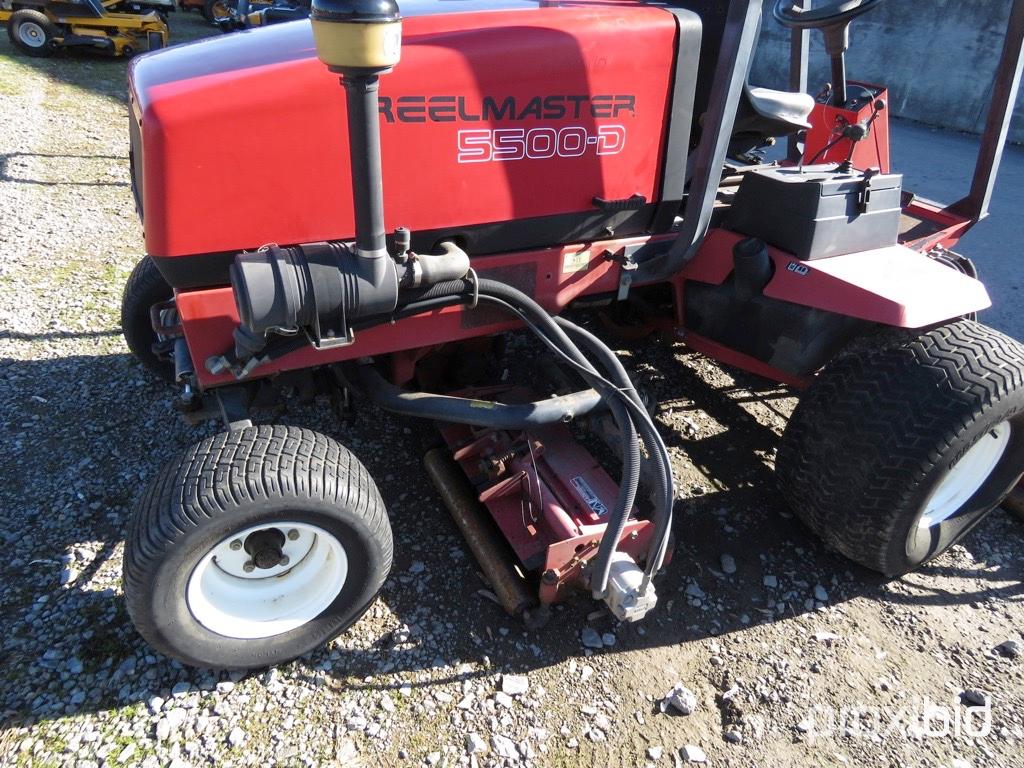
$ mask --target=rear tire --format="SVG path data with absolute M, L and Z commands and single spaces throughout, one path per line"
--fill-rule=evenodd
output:
M 167 357 L 158 356 L 152 347 L 160 341 L 152 328 L 150 317 L 150 309 L 153 305 L 173 299 L 173 290 L 163 277 L 150 257 L 145 255 L 135 266 L 125 286 L 122 300 L 121 319 L 122 331 L 129 350 L 147 369 L 165 381 L 172 382 L 174 374 L 173 362 Z
M 34 57 L 48 57 L 52 55 L 56 46 L 54 39 L 60 35 L 56 26 L 41 12 L 29 9 L 22 9 L 13 13 L 8 21 L 7 28 L 9 38 L 14 47 L 26 55 Z
M 230 17 L 230 11 L 235 8 L 237 4 L 237 0 L 205 0 L 202 10 L 203 17 L 210 23 L 215 23 L 218 19 Z
M 159 474 L 138 503 L 127 536 L 124 559 L 124 585 L 128 611 L 140 634 L 156 649 L 189 665 L 213 668 L 261 668 L 285 662 L 321 646 L 356 622 L 374 600 L 392 566 L 392 534 L 382 499 L 364 466 L 346 449 L 325 435 L 294 427 L 263 425 L 216 435 L 197 444 Z M 260 549 L 271 540 L 271 550 Z
M 782 493 L 797 515 L 830 546 L 862 565 L 888 575 L 900 575 L 943 553 L 976 525 L 1014 488 L 1024 471 L 1024 346 L 982 324 L 963 319 L 926 331 L 891 332 L 887 337 L 859 341 L 831 362 L 802 397 L 784 434 L 776 465 Z

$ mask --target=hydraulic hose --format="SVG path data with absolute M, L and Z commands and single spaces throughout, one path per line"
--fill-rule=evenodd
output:
M 401 290 L 394 311 L 360 318 L 352 327 L 365 328 L 464 302 L 470 297 L 496 305 L 519 318 L 547 345 L 568 362 L 592 389 L 528 404 L 509 404 L 406 391 L 394 386 L 366 365 L 359 374 L 368 395 L 389 411 L 437 420 L 503 428 L 524 428 L 565 420 L 591 411 L 603 402 L 608 406 L 619 429 L 622 443 L 622 467 L 618 496 L 592 566 L 591 588 L 596 598 L 605 596 L 612 558 L 633 507 L 639 483 L 641 457 L 639 436 L 656 459 L 658 484 L 665 499 L 656 516 L 655 541 L 661 543 L 654 557 L 648 556 L 647 576 L 652 575 L 660 566 L 671 521 L 671 471 L 665 464 L 665 448 L 618 358 L 600 340 L 567 321 L 558 322 L 534 300 L 511 286 L 488 279 L 460 279 L 443 281 L 429 287 L 406 287 Z M 570 330 L 598 359 L 612 380 L 601 375 L 563 328 Z
M 384 409 L 398 414 L 440 421 L 503 429 L 524 429 L 559 422 L 565 422 L 594 410 L 602 403 L 602 396 L 592 389 L 523 404 L 511 404 L 404 390 L 388 382 L 373 366 L 365 365 L 359 369 L 359 379 L 367 396 Z
M 606 591 L 612 558 L 633 506 L 638 486 L 641 460 L 636 426 L 627 406 L 632 402 L 613 384 L 602 377 L 550 315 L 532 299 L 513 287 L 496 281 L 481 279 L 474 285 L 480 299 L 502 307 L 520 317 L 539 337 L 571 362 L 586 382 L 603 394 L 618 426 L 622 440 L 622 473 L 619 485 L 619 494 L 613 512 L 610 516 L 595 559 L 591 587 L 595 596 L 601 599 Z M 462 295 L 472 286 L 463 281 L 452 281 L 415 293 L 413 302 L 400 303 L 400 311 L 409 311 L 414 307 L 431 308 L 445 296 Z M 651 425 L 645 432 L 645 440 L 653 455 L 660 444 L 651 441 L 651 434 L 657 434 Z M 595 336 L 588 339 L 588 346 L 605 347 Z M 633 388 L 620 364 L 619 368 L 627 390 Z M 406 408 L 410 405 L 407 398 L 402 403 Z M 606 350 L 608 357 L 615 358 L 610 350 Z M 641 404 L 638 412 L 646 416 Z
M 622 474 L 620 482 L 620 493 L 595 557 L 591 581 L 592 594 L 598 599 L 602 599 L 606 593 L 612 558 L 632 508 L 639 483 L 640 455 L 636 427 L 627 407 L 633 402 L 612 383 L 600 376 L 590 363 L 568 338 L 550 315 L 526 297 L 527 303 L 533 305 L 533 314 L 548 328 L 541 328 L 513 304 L 488 293 L 490 286 L 481 286 L 481 299 L 500 305 L 520 316 L 528 326 L 551 348 L 570 362 L 585 380 L 604 394 L 620 431 L 622 443 Z M 557 335 L 568 342 L 568 348 L 575 351 L 577 359 L 573 360 L 566 352 L 567 348 L 559 344 L 547 334 L 545 330 L 555 330 Z M 589 341 L 603 348 L 609 357 L 615 357 L 596 337 L 591 336 Z M 514 299 L 519 291 L 503 285 L 504 293 Z M 648 416 L 642 406 L 638 409 L 641 423 Z M 652 453 L 656 452 L 656 443 L 649 442 L 649 437 L 646 441 Z M 633 388 L 620 365 L 627 389 Z
M 650 450 L 661 499 L 660 503 L 655 502 L 655 532 L 649 552 L 645 572 L 651 578 L 661 567 L 666 551 L 671 526 L 675 495 L 667 449 L 627 373 L 616 355 L 595 336 L 585 329 L 563 318 L 555 318 L 556 324 L 579 338 L 592 354 L 596 356 L 611 378 L 644 414 L 637 422 L 642 438 Z

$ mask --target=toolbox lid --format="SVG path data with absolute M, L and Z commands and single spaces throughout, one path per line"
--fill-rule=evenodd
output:
M 856 169 L 847 173 L 837 173 L 833 165 L 826 166 L 805 166 L 801 168 L 793 167 L 760 169 L 750 172 L 756 176 L 770 177 L 772 181 L 793 185 L 803 185 L 817 196 L 845 195 L 860 188 L 865 180 L 865 171 Z M 870 177 L 872 190 L 884 190 L 902 188 L 902 174 L 885 174 L 875 173 Z

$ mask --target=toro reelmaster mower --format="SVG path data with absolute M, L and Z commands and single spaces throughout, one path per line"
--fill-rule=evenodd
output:
M 801 396 L 776 457 L 782 492 L 799 517 L 832 547 L 871 569 L 901 575 L 947 549 L 998 504 L 1024 472 L 1024 347 L 969 318 L 990 303 L 969 262 L 949 249 L 985 214 L 1019 78 L 1024 0 L 1015 0 L 972 191 L 955 205 L 916 199 L 889 168 L 885 87 L 847 81 L 844 63 L 849 23 L 881 0 L 852 0 L 815 6 L 778 0 L 773 17 L 794 29 L 793 91 L 806 79 L 808 29 L 824 30 L 835 78 L 819 97 L 749 87 L 747 77 L 761 22 L 761 0 L 596 1 L 410 0 L 399 10 L 392 0 L 313 0 L 311 19 L 179 47 L 132 63 L 130 74 L 132 176 L 148 252 L 126 286 L 123 323 L 128 345 L 144 364 L 179 387 L 178 407 L 190 420 L 223 419 L 225 430 L 193 446 L 160 473 L 138 503 L 123 558 L 127 607 L 140 632 L 154 647 L 191 665 L 252 668 L 281 662 L 315 648 L 356 621 L 380 590 L 392 561 L 392 536 L 380 494 L 360 460 L 331 437 L 301 428 L 253 423 L 250 410 L 289 388 L 330 395 L 341 406 L 361 396 L 387 411 L 437 422 L 445 446 L 428 453 L 427 469 L 506 609 L 536 618 L 546 606 L 583 589 L 627 622 L 657 609 L 656 577 L 670 558 L 674 490 L 667 452 L 645 404 L 619 360 L 594 334 L 558 315 L 569 307 L 628 311 L 710 357 L 792 386 Z M 498 352 L 498 335 L 526 327 L 557 362 L 564 386 L 545 386 L 528 370 L 530 386 L 450 380 L 464 362 Z M 622 465 L 603 469 L 566 422 L 611 423 Z M 253 217 L 210 217 L 221 201 L 253 192 L 272 190 L 274 205 Z M 792 140 L 787 162 L 759 163 L 759 149 L 780 137 Z

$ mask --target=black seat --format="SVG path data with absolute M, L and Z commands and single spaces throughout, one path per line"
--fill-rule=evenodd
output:
M 65 0 L 60 2 L 50 2 L 45 5 L 46 10 L 54 16 L 63 17 L 71 17 L 100 18 L 106 14 L 101 4 L 96 0 L 80 0 L 76 2 L 72 0 Z

